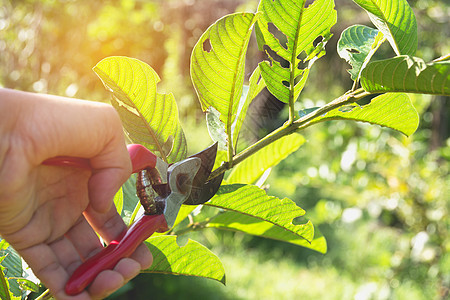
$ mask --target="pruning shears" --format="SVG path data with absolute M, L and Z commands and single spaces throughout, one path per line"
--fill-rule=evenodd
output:
M 102 270 L 113 269 L 120 259 L 130 256 L 140 244 L 155 232 L 164 232 L 173 227 L 177 215 L 182 204 L 196 205 L 205 203 L 216 193 L 223 179 L 223 175 L 208 180 L 210 174 L 213 167 L 217 151 L 217 142 L 208 148 L 179 162 L 172 164 L 168 164 L 154 154 L 144 146 L 137 144 L 127 145 L 132 164 L 132 172 L 137 173 L 136 184 L 136 193 L 145 211 L 135 222 L 116 239 L 112 241 L 98 253 L 85 261 L 74 272 L 66 284 L 65 290 L 68 295 L 75 295 L 83 291 L 96 277 Z M 44 165 L 63 166 L 91 169 L 88 159 L 73 157 L 55 157 L 44 161 Z

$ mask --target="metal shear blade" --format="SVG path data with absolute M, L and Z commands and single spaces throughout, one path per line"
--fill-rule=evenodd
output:
M 184 202 L 183 204 L 190 205 L 198 205 L 204 203 L 213 197 L 219 188 L 221 183 L 223 179 L 224 174 L 223 173 L 219 176 L 212 179 L 208 181 L 210 175 L 215 162 L 218 145 L 219 144 L 215 143 L 213 145 L 198 153 L 191 156 L 189 158 L 196 157 L 201 159 L 201 165 L 199 170 L 194 178 L 192 185 L 191 192 L 188 198 Z

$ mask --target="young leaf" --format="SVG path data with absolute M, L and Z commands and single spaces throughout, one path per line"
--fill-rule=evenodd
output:
M 433 94 L 450 95 L 450 61 L 446 61 L 426 63 L 420 58 L 408 56 L 400 56 L 393 58 L 380 61 L 376 61 L 368 64 L 361 74 L 361 85 L 366 91 L 373 92 L 399 92 L 418 93 Z
M 220 114 L 214 107 L 210 106 L 206 111 L 206 118 L 208 131 L 210 136 L 214 142 L 218 142 L 219 149 L 223 150 L 227 150 L 228 137 L 226 131 L 225 125 L 220 119 Z
M 184 246 L 180 247 L 177 243 L 177 236 L 159 236 L 149 238 L 146 243 L 153 256 L 153 263 L 151 267 L 143 271 L 149 273 L 159 273 L 181 275 L 204 277 L 216 280 L 225 284 L 225 273 L 223 265 L 217 256 L 204 246 L 195 241 L 191 240 Z
M 267 195 L 265 191 L 253 185 L 233 184 L 231 185 L 222 185 L 217 193 L 206 205 L 212 206 L 229 210 L 248 215 L 273 224 L 286 230 L 291 232 L 299 237 L 304 239 L 308 242 L 312 242 L 314 235 L 314 229 L 312 224 L 309 220 L 306 224 L 296 225 L 292 224 L 294 219 L 304 215 L 305 211 L 299 207 L 292 201 L 286 198 L 282 199 Z
M 326 241 L 322 234 L 319 231 L 315 230 L 313 239 L 310 243 L 296 234 L 281 227 L 265 221 L 246 215 L 230 211 L 228 211 L 214 217 L 206 226 L 225 230 L 240 231 L 249 234 L 286 242 L 294 244 L 314 250 L 322 253 L 326 253 L 327 249 Z
M 296 151 L 306 140 L 300 134 L 292 134 L 279 139 L 265 147 L 236 166 L 235 166 L 227 179 L 227 183 L 231 184 L 234 183 L 241 183 L 254 184 L 263 174 L 266 170 L 275 165 L 292 153 Z
M 6 250 L 9 247 L 9 243 L 5 240 L 0 237 L 0 251 Z
M 351 79 L 354 81 L 358 80 L 361 71 L 367 63 L 368 63 L 378 47 L 383 41 L 382 35 L 378 30 L 362 25 L 354 25 L 349 27 L 343 31 L 338 42 L 337 50 L 340 57 L 346 60 L 352 67 L 352 69 L 348 70 L 351 75 Z
M 372 22 L 384 35 L 397 55 L 414 55 L 417 49 L 418 44 L 417 35 L 417 25 L 414 13 L 406 0 L 352 0 L 367 11 Z
M 130 219 L 137 205 L 141 205 L 139 203 L 139 199 L 136 194 L 135 176 L 131 176 L 124 184 L 122 187 L 123 195 L 124 198 L 122 211 L 121 212 L 121 216 L 126 224 L 128 225 L 130 221 Z
M 178 118 L 178 111 L 176 103 L 172 94 L 163 94 L 157 93 L 156 87 L 160 79 L 156 72 L 149 66 L 143 62 L 136 59 L 125 57 L 108 57 L 99 62 L 93 69 L 102 81 L 106 88 L 113 93 L 112 104 L 116 109 L 121 117 L 125 130 L 133 142 L 143 144 L 152 151 L 158 151 L 163 159 L 172 162 L 182 160 L 186 155 L 186 144 L 185 137 Z
M 115 195 L 113 200 L 117 210 L 120 215 L 122 213 L 123 205 L 123 193 L 122 186 Z
M 289 0 L 284 1 L 262 0 L 257 10 L 263 13 L 256 26 L 256 32 L 259 49 L 267 52 L 271 62 L 264 61 L 260 64 L 261 72 L 269 91 L 281 101 L 293 104 L 303 88 L 313 63 L 319 58 L 325 54 L 325 45 L 331 37 L 330 28 L 336 23 L 337 17 L 333 0 L 317 0 L 307 7 L 306 0 L 299 1 Z
M 25 278 L 17 277 L 11 277 L 8 279 L 16 281 L 22 290 L 26 291 L 39 292 L 39 286 L 35 283 Z
M 355 104 L 345 106 L 335 109 L 320 117 L 313 120 L 310 124 L 316 123 L 329 120 L 352 120 L 366 122 L 390 128 L 401 132 L 407 136 L 409 136 L 415 132 L 419 123 L 419 117 L 417 112 L 408 96 L 409 95 L 398 93 L 387 93 L 373 98 L 369 104 L 362 106 Z
M 256 20 L 257 16 L 251 13 L 237 13 L 225 16 L 209 27 L 203 34 L 195 46 L 192 53 L 190 71 L 193 84 L 204 112 L 211 106 L 220 114 L 219 118 L 224 125 L 229 142 L 231 139 L 232 131 L 231 127 L 235 119 L 239 104 L 243 88 L 245 65 L 245 56 L 252 28 Z
M 262 90 L 266 86 L 264 81 L 261 76 L 261 72 L 259 67 L 256 67 L 251 76 L 249 81 L 249 85 L 243 87 L 243 91 L 241 99 L 238 108 L 237 112 L 237 116 L 232 126 L 232 131 L 233 145 L 236 146 L 239 134 L 246 115 L 249 106 L 251 102 Z

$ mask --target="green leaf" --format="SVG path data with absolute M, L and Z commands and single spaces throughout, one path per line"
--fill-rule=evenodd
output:
M 204 112 L 211 106 L 220 114 L 220 120 L 224 125 L 228 138 L 232 135 L 231 127 L 236 117 L 239 104 L 243 88 L 245 65 L 245 56 L 253 25 L 257 18 L 255 14 L 249 13 L 238 13 L 225 16 L 209 27 L 203 34 L 195 46 L 192 53 L 190 70 L 192 81 Z
M 10 243 L 6 242 L 6 240 L 0 238 L 0 251 L 5 250 L 9 247 L 9 244 Z
M 407 136 L 409 136 L 415 132 L 419 123 L 419 117 L 417 112 L 408 96 L 409 95 L 398 93 L 387 93 L 373 98 L 369 104 L 361 106 L 357 104 L 347 105 L 333 110 L 320 117 L 313 120 L 311 124 L 329 120 L 352 120 L 365 122 L 391 128 L 401 132 Z
M 338 42 L 337 50 L 340 57 L 346 60 L 352 67 L 352 69 L 348 70 L 351 75 L 351 80 L 358 80 L 361 71 L 367 63 L 368 63 L 378 47 L 383 41 L 382 35 L 378 30 L 362 25 L 353 25 L 343 31 Z
M 26 291 L 39 292 L 39 286 L 35 283 L 27 279 L 19 277 L 11 277 L 8 279 L 16 281 L 22 290 Z
M 408 56 L 401 56 L 393 58 L 369 63 L 363 71 L 361 75 L 361 85 L 366 91 L 373 92 L 399 92 L 418 93 L 433 94 L 450 95 L 450 61 L 446 61 L 426 63 L 420 58 Z
M 122 186 L 115 195 L 113 200 L 116 207 L 118 213 L 120 214 L 122 213 L 123 205 L 123 193 Z
M 417 25 L 413 10 L 411 8 L 406 0 L 352 0 L 367 11 L 372 22 L 383 34 L 389 42 L 397 55 L 414 55 L 417 49 L 418 44 L 417 35 Z
M 241 183 L 254 184 L 263 174 L 266 170 L 272 167 L 288 156 L 290 154 L 296 151 L 306 140 L 300 134 L 293 134 L 281 138 L 270 144 L 234 167 L 227 179 L 227 183 L 231 184 L 234 183 Z
M 227 161 L 227 152 L 223 150 L 218 150 L 216 156 L 215 162 L 213 167 L 213 171 L 214 170 L 221 166 L 222 164 L 223 163 Z
M 218 148 L 221 150 L 227 150 L 228 138 L 226 131 L 225 124 L 220 119 L 221 114 L 214 107 L 210 106 L 206 111 L 206 118 L 208 131 L 210 136 L 214 142 L 218 142 Z
M 310 70 L 314 62 L 325 54 L 325 45 L 332 35 L 329 30 L 336 23 L 337 17 L 333 0 L 317 0 L 307 7 L 307 0 L 300 1 L 288 0 L 284 1 L 262 0 L 258 8 L 258 12 L 263 12 L 256 26 L 256 32 L 259 49 L 267 52 L 270 60 L 260 63 L 261 72 L 269 91 L 282 102 L 294 104 L 304 86 Z
M 115 56 L 103 59 L 93 69 L 102 81 L 106 88 L 112 92 L 113 96 L 112 104 L 116 109 L 121 117 L 125 130 L 133 142 L 143 144 L 152 151 L 158 151 L 163 159 L 172 162 L 182 160 L 186 155 L 186 140 L 178 118 L 177 104 L 172 94 L 158 94 L 156 87 L 160 79 L 157 73 L 149 66 L 143 62 L 132 58 Z
M 126 224 L 129 225 L 130 220 L 132 215 L 135 210 L 137 205 L 140 205 L 139 199 L 136 194 L 136 186 L 135 184 L 136 180 L 135 176 L 131 176 L 124 184 L 122 187 L 123 195 L 124 198 L 122 211 L 121 212 L 121 216 Z
M 304 215 L 305 211 L 299 207 L 292 201 L 286 198 L 282 199 L 267 195 L 265 191 L 253 185 L 233 184 L 231 185 L 222 185 L 216 195 L 204 205 L 212 206 L 229 210 L 254 217 L 261 220 L 266 221 L 280 227 L 285 230 L 289 231 L 301 238 L 309 242 L 313 241 L 314 233 L 314 229 L 312 224 L 309 220 L 306 224 L 294 225 L 293 220 Z
M 207 225 L 208 227 L 226 230 L 239 231 L 253 235 L 291 243 L 317 251 L 321 253 L 326 253 L 327 249 L 326 241 L 322 234 L 319 231 L 315 230 L 314 237 L 311 243 L 291 232 L 273 224 L 250 216 L 230 211 L 228 211 L 214 217 Z
M 159 273 L 181 275 L 204 277 L 216 280 L 225 284 L 225 273 L 223 265 L 217 256 L 204 246 L 195 241 L 191 240 L 184 246 L 180 247 L 177 243 L 177 236 L 160 236 L 149 238 L 146 243 L 153 256 L 153 263 L 151 267 L 143 271 L 147 273 Z
M 4 268 L 1 264 L 0 266 L 0 299 L 4 300 L 8 300 L 11 299 L 12 294 L 11 296 L 9 289 L 9 283 L 4 273 L 5 267 Z M 4 257 L 0 257 L 0 260 L 6 258 Z
M 4 274 L 8 281 L 10 277 L 22 277 L 23 273 L 21 257 L 19 255 L 13 248 L 9 247 L 8 248 L 0 251 L 0 257 L 4 257 L 0 265 L 4 268 Z M 21 297 L 22 293 L 18 283 L 13 280 L 8 283 L 9 290 L 11 293 L 11 297 L 15 298 L 16 297 Z

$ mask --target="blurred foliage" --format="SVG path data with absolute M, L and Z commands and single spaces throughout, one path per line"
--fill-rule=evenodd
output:
M 110 299 L 148 299 L 150 295 L 164 299 L 187 299 L 198 297 L 205 299 L 331 299 L 380 299 L 445 299 L 449 295 L 450 277 L 449 199 L 450 191 L 450 152 L 449 123 L 450 100 L 445 98 L 413 95 L 412 99 L 421 116 L 420 129 L 410 138 L 377 126 L 339 121 L 326 122 L 310 128 L 303 133 L 308 142 L 274 169 L 266 184 L 270 195 L 291 198 L 308 211 L 307 215 L 327 238 L 329 251 L 325 256 L 300 247 L 235 233 L 210 230 L 196 233 L 194 238 L 209 246 L 224 262 L 227 274 L 227 288 L 203 279 L 143 274 L 113 295 Z M 55 94 L 108 102 L 107 93 L 91 69 L 99 60 L 112 55 L 123 55 L 137 58 L 151 65 L 162 76 L 161 91 L 173 92 L 177 101 L 190 152 L 196 152 L 210 143 L 209 139 L 200 138 L 207 134 L 204 118 L 189 79 L 189 61 L 192 48 L 205 29 L 223 15 L 236 11 L 255 11 L 258 1 L 230 0 L 157 0 L 149 1 L 127 0 L 116 1 L 60 0 L 0 0 L 0 86 L 22 90 Z M 353 24 L 371 25 L 366 13 L 350 0 L 336 0 L 338 23 L 332 29 L 333 37 L 327 45 L 327 55 L 316 62 L 298 105 L 299 109 L 317 106 L 342 94 L 352 86 L 347 70 L 351 67 L 337 56 L 336 44 L 342 30 Z M 428 61 L 450 52 L 450 7 L 440 0 L 411 0 L 418 24 L 419 46 L 417 55 Z M 266 134 L 268 129 L 284 120 L 287 114 L 282 105 L 272 101 L 270 105 L 276 108 L 270 119 L 257 124 L 247 123 L 253 138 Z M 264 56 L 252 40 L 248 55 L 248 74 Z M 263 92 L 262 102 L 270 98 Z M 254 113 L 259 108 L 253 104 Z

